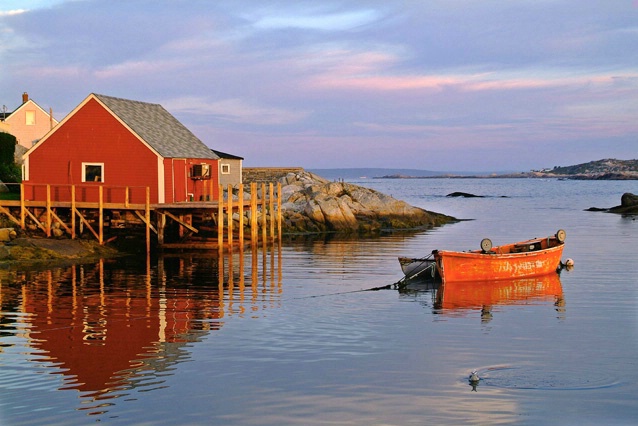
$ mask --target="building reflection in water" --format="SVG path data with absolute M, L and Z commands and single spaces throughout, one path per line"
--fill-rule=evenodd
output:
M 52 368 L 53 373 L 62 375 L 62 389 L 73 389 L 81 392 L 81 408 L 91 414 L 103 414 L 113 402 L 107 401 L 142 390 L 146 391 L 165 387 L 165 378 L 176 364 L 190 357 L 188 347 L 223 326 L 230 317 L 258 317 L 261 311 L 277 307 L 282 293 L 281 272 L 281 246 L 264 247 L 260 263 L 257 246 L 248 252 L 226 253 L 212 256 L 199 253 L 176 256 L 161 256 L 152 262 L 147 258 L 140 270 L 139 259 L 121 259 L 34 272 L 20 271 L 0 271 L 0 305 L 4 314 L 0 313 L 3 336 L 13 336 L 26 343 L 20 350 L 32 355 L 31 359 Z M 13 344 L 3 344 L 0 353 Z

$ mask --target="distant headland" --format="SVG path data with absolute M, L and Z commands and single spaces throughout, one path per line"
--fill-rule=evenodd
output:
M 439 172 L 426 170 L 406 169 L 323 169 L 311 170 L 314 172 L 328 178 L 342 177 L 347 179 L 352 177 L 379 179 L 411 179 L 452 178 L 460 179 L 469 178 L 548 178 L 582 180 L 638 180 L 638 159 L 631 160 L 604 159 L 570 166 L 556 166 L 550 169 L 533 170 L 525 172 L 495 172 L 491 173 L 471 172 Z

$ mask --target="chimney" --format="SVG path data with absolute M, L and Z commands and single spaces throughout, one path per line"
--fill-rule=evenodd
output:
M 28 93 L 26 92 L 25 91 L 22 95 L 22 100 L 23 104 L 27 102 L 29 99 Z

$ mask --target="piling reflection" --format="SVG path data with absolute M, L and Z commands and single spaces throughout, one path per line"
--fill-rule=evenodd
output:
M 81 409 L 92 415 L 102 414 L 119 398 L 134 399 L 131 394 L 166 387 L 166 377 L 173 374 L 177 364 L 190 358 L 190 347 L 222 327 L 232 317 L 259 317 L 264 310 L 278 307 L 282 291 L 281 276 L 281 246 L 266 250 L 261 266 L 256 246 L 249 257 L 242 252 L 214 256 L 198 254 L 159 257 L 151 262 L 149 258 L 140 268 L 138 259 L 99 262 L 95 264 L 79 265 L 36 272 L 24 271 L 0 271 L 0 300 L 1 312 L 2 336 L 10 336 L 0 347 L 0 354 L 8 350 L 31 354 L 31 363 L 40 363 L 50 373 L 61 376 L 56 385 L 58 390 L 75 390 L 80 392 Z
M 559 274 L 553 273 L 542 276 L 522 279 L 471 282 L 454 282 L 443 284 L 425 280 L 409 284 L 402 292 L 404 296 L 421 292 L 429 294 L 434 314 L 463 316 L 471 312 L 480 311 L 482 322 L 488 322 L 492 319 L 494 306 L 552 303 L 560 319 L 565 315 L 565 303 Z

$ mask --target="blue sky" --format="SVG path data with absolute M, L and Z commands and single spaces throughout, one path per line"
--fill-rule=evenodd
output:
M 162 104 L 210 147 L 244 157 L 246 166 L 299 166 L 309 168 L 376 167 L 463 171 L 526 170 L 580 163 L 605 158 L 638 159 L 638 0 L 422 0 L 261 1 L 253 0 L 1 0 L 0 5 L 0 104 L 12 110 L 19 106 L 24 91 L 44 109 L 53 108 L 55 118 L 62 119 L 91 92 Z

